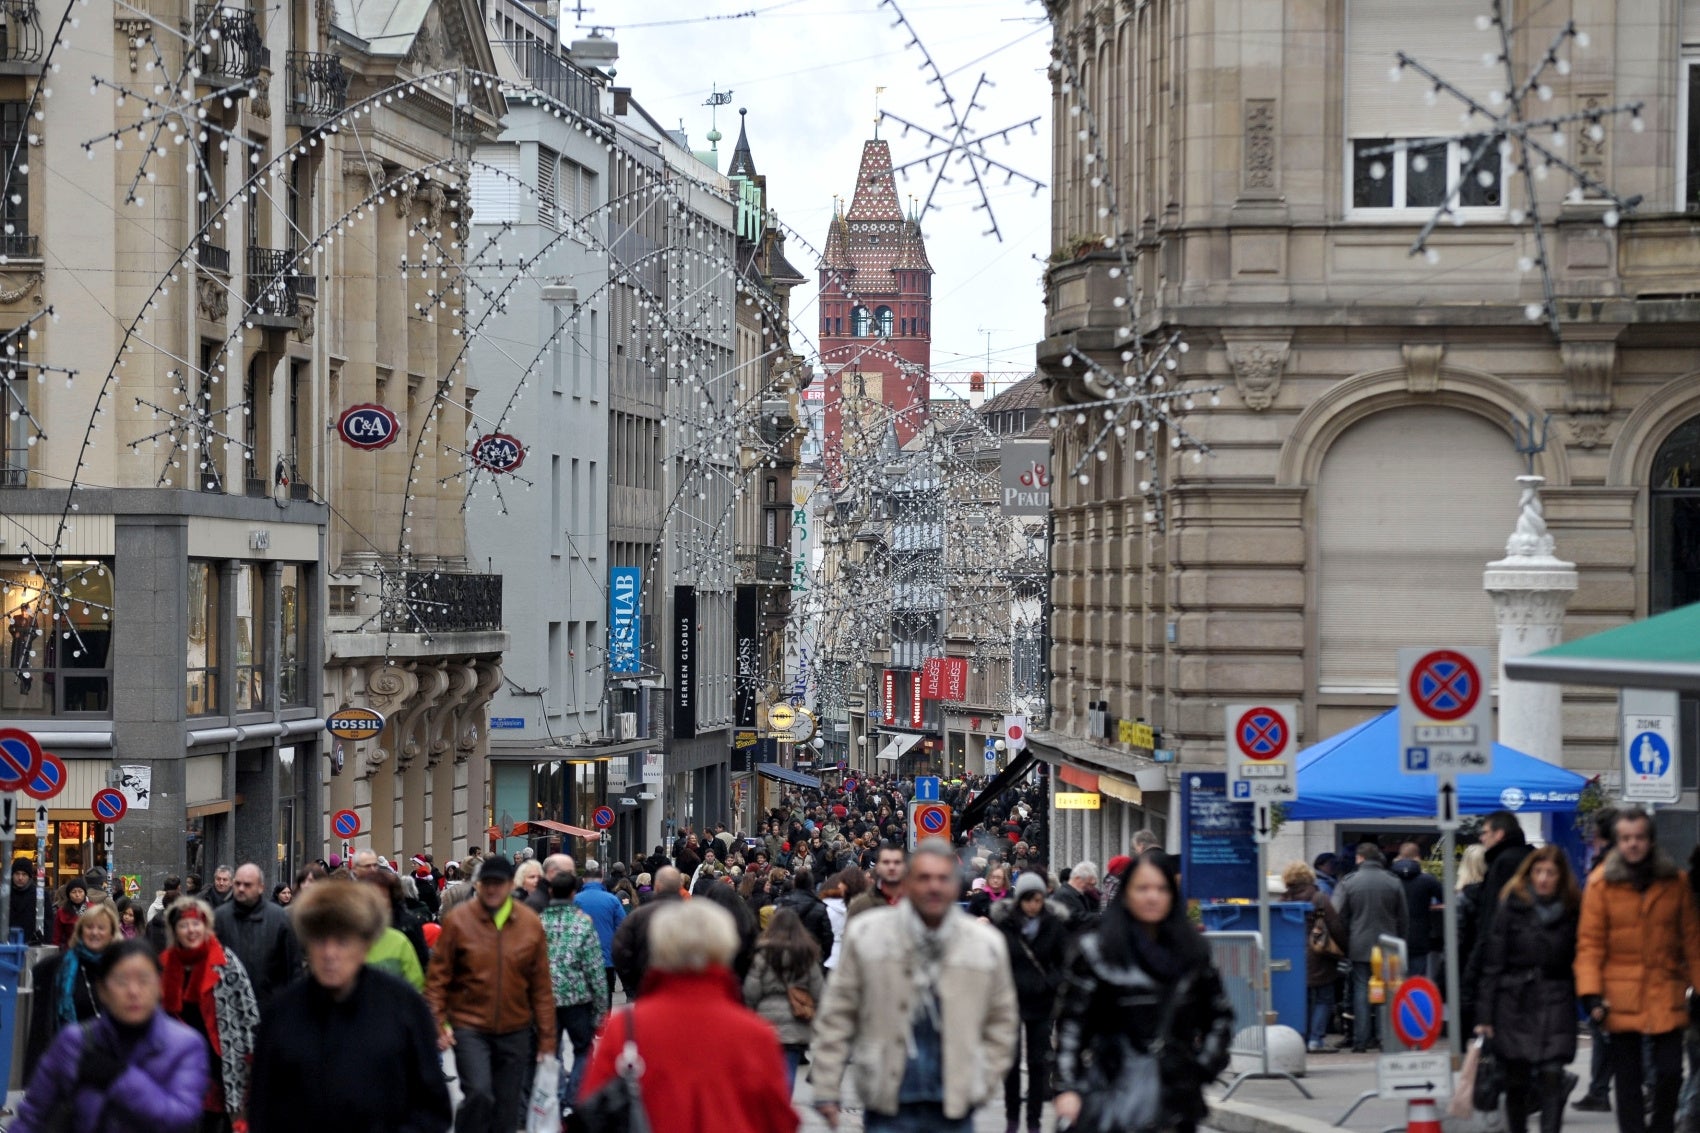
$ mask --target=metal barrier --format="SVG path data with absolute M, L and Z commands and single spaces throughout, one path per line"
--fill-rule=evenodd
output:
M 1393 1033 L 1391 1027 L 1391 1003 L 1399 984 L 1408 974 L 1409 955 L 1407 944 L 1403 938 L 1382 933 L 1377 940 L 1383 959 L 1383 971 L 1387 971 L 1387 961 L 1396 958 L 1399 979 L 1386 983 L 1384 1003 L 1371 1008 L 1379 1014 L 1378 1034 L 1383 1052 L 1393 1049 Z M 1337 1127 L 1344 1127 L 1345 1123 L 1363 1104 L 1380 1096 L 1378 1088 L 1361 1093 L 1333 1124 Z M 1353 1017 L 1354 1038 L 1361 1034 L 1360 1029 L 1368 1024 Z M 1403 1129 L 1401 1125 L 1389 1130 Z
M 1270 992 L 1269 973 L 1262 936 L 1257 932 L 1205 932 L 1213 963 L 1221 979 L 1225 995 L 1234 1011 L 1234 1034 L 1228 1053 L 1253 1057 L 1258 1060 L 1257 1068 L 1236 1075 L 1221 1098 L 1227 1101 L 1241 1085 L 1248 1080 L 1275 1079 L 1288 1081 L 1308 1100 L 1310 1093 L 1292 1074 L 1270 1069 L 1267 1035 L 1275 1016 L 1268 1006 Z

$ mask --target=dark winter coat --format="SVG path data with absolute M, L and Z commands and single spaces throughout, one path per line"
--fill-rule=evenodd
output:
M 820 946 L 822 958 L 832 955 L 835 937 L 827 908 L 814 894 L 794 889 L 777 902 L 779 907 L 789 907 L 797 912 L 804 925 Z
M 1444 890 L 1440 881 L 1424 870 L 1418 861 L 1403 859 L 1394 863 L 1392 869 L 1402 884 L 1407 902 L 1407 930 L 1405 936 L 1409 955 L 1413 958 L 1426 955 L 1442 947 L 1442 941 L 1434 931 L 1434 907 L 1444 902 Z
M 36 928 L 37 906 L 37 892 L 33 881 L 25 888 L 21 890 L 11 886 L 8 891 L 9 913 L 9 924 L 12 929 L 21 929 L 25 932 L 25 944 L 34 945 L 42 943 L 44 934 Z
M 241 961 L 261 1010 L 267 1009 L 272 998 L 303 970 L 303 958 L 285 908 L 262 898 L 254 907 L 247 907 L 235 900 L 224 903 L 214 913 L 215 933 L 224 949 Z
M 292 1133 L 299 1130 L 363 1129 L 411 1133 L 446 1133 L 452 1121 L 451 1101 L 442 1073 L 433 1018 L 422 997 L 407 984 L 383 971 L 364 967 L 351 994 L 339 1003 L 314 978 L 299 980 L 278 995 L 264 1017 L 256 1047 L 248 1114 L 252 1133 Z
M 1574 966 L 1579 918 L 1578 909 L 1567 909 L 1551 924 L 1542 924 L 1532 902 L 1515 893 L 1502 902 L 1490 931 L 1482 940 L 1477 1023 L 1494 1027 L 1493 1051 L 1504 1060 L 1534 1063 L 1556 1061 L 1566 1065 L 1575 1055 L 1577 1044 Z
M 1163 982 L 1133 962 L 1115 961 L 1104 953 L 1097 930 L 1082 937 L 1057 1004 L 1057 1049 L 1053 1087 L 1056 1092 L 1076 1092 L 1085 1097 L 1108 1090 L 1127 1051 L 1149 1051 L 1161 1039 L 1159 1062 L 1164 1113 L 1158 1127 L 1190 1133 L 1206 1114 L 1202 1089 L 1228 1065 L 1234 1012 L 1225 996 L 1220 977 L 1207 958 L 1172 982 Z M 1165 1035 L 1156 1034 L 1170 998 L 1178 995 Z
M 1524 859 L 1534 852 L 1535 848 L 1521 842 L 1514 845 L 1503 842 L 1486 852 L 1487 872 L 1477 897 L 1475 924 L 1475 946 L 1465 959 L 1464 979 L 1462 985 L 1462 996 L 1466 1013 L 1477 1014 L 1483 1009 L 1476 998 L 1482 979 L 1483 950 L 1499 908 L 1504 889 L 1509 884 Z
M 9 1133 L 54 1133 L 51 1116 L 62 1100 L 72 1099 L 69 1127 L 83 1133 L 187 1133 L 200 1127 L 203 1100 L 208 1084 L 209 1060 L 203 1039 L 191 1029 L 157 1010 L 131 1051 L 122 1059 L 125 1068 L 104 1088 L 76 1081 L 86 1033 L 87 1042 L 115 1052 L 121 1050 L 119 1030 L 105 1017 L 84 1025 L 71 1025 L 59 1033 L 30 1080 L 16 1118 L 8 1126 Z
M 1331 900 L 1349 934 L 1348 955 L 1353 962 L 1369 962 L 1380 935 L 1403 937 L 1407 931 L 1408 907 L 1404 892 L 1398 880 L 1383 865 L 1365 862 L 1338 884 Z
M 1097 902 L 1091 897 L 1066 884 L 1059 887 L 1051 898 L 1063 910 L 1066 927 L 1073 931 L 1080 931 L 1091 927 L 1097 922 L 1100 910 Z
M 28 1081 L 38 1063 L 61 1028 L 55 1009 L 58 999 L 58 984 L 65 954 L 59 953 L 40 960 L 34 967 L 29 1029 L 25 1050 L 23 1078 Z M 72 1002 L 76 1022 L 82 1023 L 94 1018 L 102 1013 L 92 985 L 92 974 L 86 965 L 81 965 L 72 987 Z
M 1306 988 L 1332 985 L 1339 977 L 1338 962 L 1340 958 L 1311 950 L 1307 945 L 1315 921 L 1320 917 L 1330 937 L 1344 956 L 1349 940 L 1347 929 L 1328 897 L 1312 882 L 1287 888 L 1281 900 L 1287 902 L 1308 903 L 1314 907 L 1306 916 Z
M 1023 920 L 1014 898 L 1010 897 L 996 903 L 991 908 L 989 920 L 1005 936 L 1021 1017 L 1025 1021 L 1047 1019 L 1053 1014 L 1057 992 L 1065 975 L 1070 936 L 1066 923 L 1067 912 L 1049 899 L 1041 908 L 1037 932 L 1029 938 L 1023 931 Z
M 612 961 L 622 984 L 632 996 L 641 995 L 643 982 L 649 966 L 648 925 L 656 910 L 675 900 L 682 899 L 676 890 L 652 894 L 650 900 L 622 921 L 615 934 L 612 945 Z

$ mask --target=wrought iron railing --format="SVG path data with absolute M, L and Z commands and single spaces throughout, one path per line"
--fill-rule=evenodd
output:
M 344 69 L 338 56 L 326 53 L 306 52 L 290 52 L 287 61 L 287 76 L 290 113 L 312 118 L 325 118 L 341 112 L 346 106 L 350 77 Z
M 270 65 L 270 56 L 254 14 L 245 8 L 216 4 L 199 4 L 195 10 L 195 26 L 208 50 L 201 56 L 201 74 L 204 82 L 250 82 L 258 76 L 262 68 Z
M 32 259 L 40 257 L 39 236 L 13 232 L 15 233 L 0 233 L 0 251 L 9 258 L 17 258 Z
M 759 547 L 752 551 L 739 553 L 737 557 L 738 562 L 752 565 L 755 581 L 759 584 L 785 584 L 790 582 L 789 552 L 781 548 Z
M 436 633 L 494 631 L 502 629 L 503 579 L 501 575 L 418 571 L 405 571 L 384 575 L 384 598 L 381 622 L 385 631 L 401 633 Z
M 199 265 L 209 270 L 228 275 L 231 267 L 230 253 L 228 249 L 203 240 L 198 246 L 196 258 Z
M 530 39 L 492 40 L 492 46 L 506 50 L 529 81 L 540 93 L 566 106 L 586 118 L 600 120 L 600 100 L 597 86 L 589 75 L 541 40 Z
M 39 62 L 43 57 L 46 44 L 40 21 L 39 9 L 34 0 L 0 0 L 0 61 L 28 63 Z
M 298 300 L 300 276 L 296 274 L 295 253 L 287 249 L 274 249 L 251 246 L 247 249 L 247 300 L 255 315 L 275 317 L 296 317 L 299 312 Z

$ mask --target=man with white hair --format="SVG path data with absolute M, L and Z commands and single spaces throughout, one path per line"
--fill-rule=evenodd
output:
M 1098 918 L 1099 902 L 1095 891 L 1100 874 L 1097 864 L 1088 860 L 1077 863 L 1070 871 L 1067 883 L 1057 888 L 1051 898 L 1067 912 L 1066 925 L 1072 931 L 1082 931 L 1094 925 Z
M 548 855 L 542 862 L 543 883 L 538 885 L 526 899 L 526 904 L 540 915 L 549 905 L 550 884 L 557 875 L 576 873 L 576 867 L 573 857 L 562 853 Z

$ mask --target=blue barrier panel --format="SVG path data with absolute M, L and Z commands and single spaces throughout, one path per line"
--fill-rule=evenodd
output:
M 1302 1035 L 1306 1033 L 1307 915 L 1314 906 L 1301 902 L 1275 902 L 1270 905 L 1270 931 L 1272 940 L 1265 944 L 1275 968 L 1271 973 L 1271 1008 L 1276 1014 L 1278 1024 L 1293 1028 Z M 1199 907 L 1206 931 L 1256 932 L 1258 928 L 1258 907 L 1254 904 L 1206 904 Z M 1286 970 L 1281 970 L 1280 961 L 1287 961 Z

